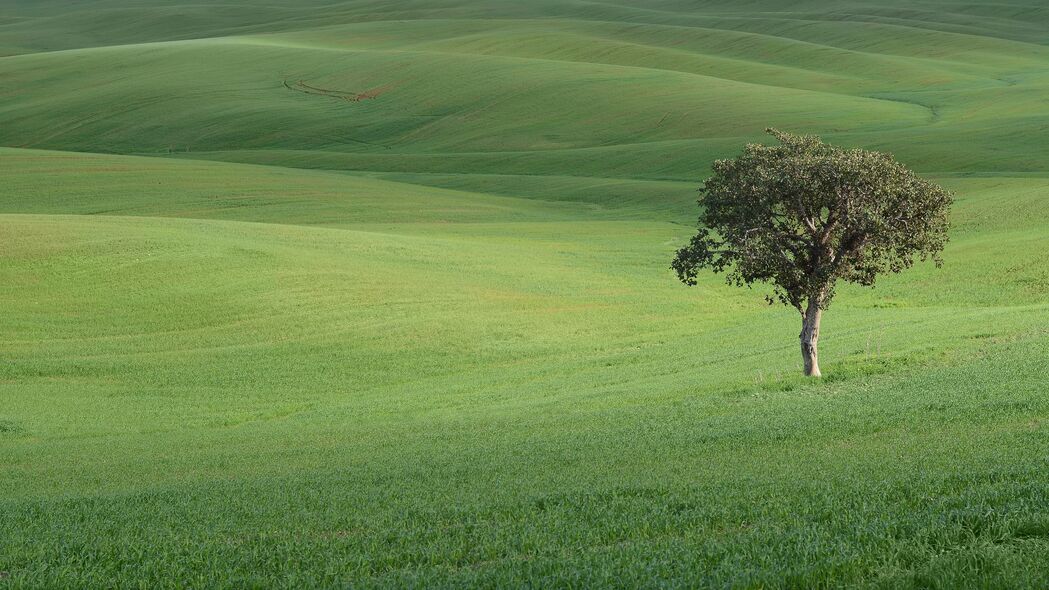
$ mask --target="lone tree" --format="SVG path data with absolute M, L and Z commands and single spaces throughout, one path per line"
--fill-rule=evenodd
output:
M 777 301 L 796 308 L 802 316 L 801 345 L 805 375 L 820 377 L 817 348 L 822 312 L 830 306 L 838 279 L 872 287 L 879 274 L 899 272 L 931 257 L 940 267 L 939 255 L 947 241 L 948 213 L 954 197 L 950 192 L 923 179 L 886 154 L 858 149 L 846 149 L 826 144 L 817 137 L 793 135 L 768 128 L 781 145 L 749 144 L 736 159 L 714 161 L 713 174 L 701 187 L 699 230 L 687 246 L 678 251 L 672 265 L 682 283 L 695 286 L 698 269 L 711 268 L 715 273 L 727 271 L 727 283 L 739 286 L 770 282 L 774 291 L 765 297 L 770 305 Z

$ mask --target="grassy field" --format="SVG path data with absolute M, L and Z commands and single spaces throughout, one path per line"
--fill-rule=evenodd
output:
M 0 588 L 183 587 L 490 587 L 1045 588 L 1049 583 L 1049 12 L 1040 1 L 776 2 L 418 0 L 191 3 L 158 0 L 0 1 Z M 869 290 L 843 287 L 824 319 L 821 382 L 800 378 L 797 312 L 764 304 L 761 291 L 731 288 L 712 275 L 685 289 L 668 268 L 673 253 L 693 232 L 696 190 L 714 158 L 732 155 L 769 125 L 889 152 L 958 194 L 943 269 L 923 265 Z

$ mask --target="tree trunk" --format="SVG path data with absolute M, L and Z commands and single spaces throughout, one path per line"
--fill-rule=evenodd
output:
M 806 376 L 815 377 L 820 377 L 821 373 L 818 364 L 818 348 L 817 348 L 822 311 L 817 302 L 810 301 L 806 310 L 802 315 L 803 319 L 803 326 L 800 335 L 800 342 L 804 365 L 804 372 Z

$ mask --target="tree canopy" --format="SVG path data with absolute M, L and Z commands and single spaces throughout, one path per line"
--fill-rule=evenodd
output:
M 699 231 L 677 254 L 672 265 L 681 281 L 694 286 L 700 268 L 727 273 L 727 282 L 740 286 L 767 282 L 772 288 L 768 303 L 781 302 L 797 309 L 805 319 L 815 317 L 817 335 L 819 312 L 828 308 L 839 280 L 873 287 L 878 275 L 900 272 L 920 260 L 932 259 L 939 266 L 941 253 L 947 241 L 948 216 L 953 197 L 950 192 L 918 176 L 886 153 L 832 146 L 813 136 L 798 136 L 768 128 L 767 132 L 780 140 L 778 145 L 749 144 L 737 158 L 714 161 L 712 175 L 701 185 Z

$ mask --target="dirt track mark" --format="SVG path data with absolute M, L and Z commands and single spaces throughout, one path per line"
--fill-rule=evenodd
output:
M 308 94 L 324 96 L 352 102 L 359 102 L 363 100 L 374 99 L 393 88 L 393 84 L 387 84 L 362 91 L 363 92 L 349 92 L 337 90 L 321 88 L 309 85 L 302 80 L 291 82 L 284 80 L 282 85 L 289 89 Z

